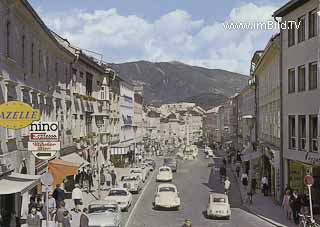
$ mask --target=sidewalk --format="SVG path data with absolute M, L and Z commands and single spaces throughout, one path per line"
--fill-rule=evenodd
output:
M 285 226 L 292 227 L 296 226 L 294 223 L 286 218 L 283 208 L 279 205 L 274 202 L 270 196 L 266 197 L 260 192 L 258 190 L 253 196 L 253 204 L 246 203 L 247 196 L 247 192 L 245 188 L 241 183 L 240 176 L 239 179 L 236 175 L 235 171 L 235 167 L 233 164 L 231 168 L 232 170 L 232 174 L 236 177 L 237 181 L 240 191 L 243 203 L 243 206 L 250 212 L 270 223 L 274 224 L 276 226 Z

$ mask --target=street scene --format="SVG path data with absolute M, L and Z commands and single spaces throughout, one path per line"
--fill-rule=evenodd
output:
M 320 53 L 320 0 L 218 1 L 207 0 L 199 1 L 164 0 L 160 1 L 94 0 L 86 1 L 0 0 L 0 227 L 209 227 L 214 226 L 229 227 L 315 227 L 320 226 L 320 155 L 319 151 L 320 83 L 318 77 Z

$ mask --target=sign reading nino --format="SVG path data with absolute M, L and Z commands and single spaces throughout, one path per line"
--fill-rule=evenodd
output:
M 7 102 L 0 105 L 0 126 L 11 129 L 17 129 L 24 128 L 31 124 L 32 122 L 40 119 L 40 111 L 32 108 L 32 107 L 25 103 L 17 101 L 9 101 L 11 102 Z

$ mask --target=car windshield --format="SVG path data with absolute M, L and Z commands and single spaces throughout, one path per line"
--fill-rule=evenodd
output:
M 139 169 L 135 169 L 137 170 L 131 170 L 131 173 L 141 173 L 141 170 Z
M 167 168 L 162 168 L 161 167 L 160 172 L 162 172 L 171 171 Z
M 171 159 L 166 159 L 165 158 L 164 163 L 169 164 L 174 164 L 175 162 L 175 160 Z
M 135 181 L 137 178 L 133 176 L 123 176 L 121 179 L 121 181 Z
M 123 190 L 111 190 L 109 194 L 109 196 L 127 196 L 127 192 Z
M 213 198 L 213 202 L 216 203 L 225 203 L 226 201 L 226 199 L 224 198 L 219 198 L 215 197 L 217 198 Z
M 159 190 L 159 192 L 175 192 L 175 188 L 173 187 L 161 187 Z
M 90 213 L 100 213 L 109 212 L 113 213 L 117 212 L 117 206 L 115 205 L 111 205 L 109 204 L 105 205 L 97 204 L 93 204 L 95 205 L 90 205 L 88 211 Z

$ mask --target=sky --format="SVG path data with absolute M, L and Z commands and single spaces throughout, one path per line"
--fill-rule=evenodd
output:
M 256 50 L 264 49 L 269 39 L 276 33 L 278 29 L 257 29 L 253 30 L 237 29 L 227 29 L 223 26 L 227 23 L 248 23 L 273 21 L 272 13 L 289 0 L 252 0 L 246 1 L 232 0 L 95 0 L 28 0 L 51 30 L 66 38 L 75 46 L 102 54 L 104 61 L 118 63 L 131 61 L 146 60 L 155 62 L 168 61 L 178 61 L 188 64 L 211 68 L 217 68 L 245 74 L 249 73 L 251 57 Z

